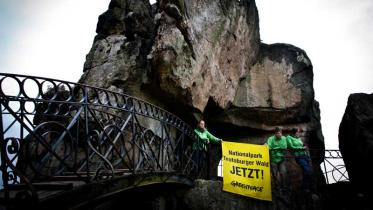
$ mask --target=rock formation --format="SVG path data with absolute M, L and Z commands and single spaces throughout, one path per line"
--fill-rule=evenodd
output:
M 126 0 L 112 0 L 107 11 L 100 16 L 93 46 L 87 57 L 81 82 L 133 95 L 163 107 L 182 117 L 186 121 L 194 125 L 197 118 L 205 117 L 212 129 L 225 136 L 226 131 L 222 127 L 242 128 L 267 133 L 277 126 L 282 126 L 287 129 L 298 125 L 306 131 L 304 136 L 307 143 L 314 148 L 323 149 L 323 140 L 320 123 L 318 104 L 314 99 L 312 63 L 305 52 L 297 47 L 286 44 L 278 44 L 268 45 L 260 43 L 258 12 L 254 0 L 231 1 L 225 0 L 205 0 L 201 1 L 179 0 L 161 0 L 151 6 L 147 0 L 134 1 Z M 250 138 L 252 143 L 263 143 L 264 136 L 256 132 L 243 132 L 243 136 Z M 237 137 L 226 135 L 233 139 Z
M 174 113 L 192 125 L 201 117 L 206 119 L 210 131 L 227 140 L 259 144 L 263 144 L 276 126 L 282 126 L 286 132 L 297 125 L 305 131 L 302 137 L 311 149 L 324 150 L 324 144 L 321 128 L 318 102 L 314 100 L 313 79 L 313 66 L 305 51 L 289 44 L 276 44 L 268 45 L 260 42 L 258 12 L 254 0 L 233 1 L 229 0 L 158 0 L 156 4 L 150 5 L 148 0 L 112 0 L 107 11 L 99 17 L 96 36 L 92 48 L 87 56 L 80 82 L 132 95 L 162 107 Z M 323 158 L 322 151 L 313 159 L 316 171 L 320 172 L 319 164 Z M 219 155 L 215 155 L 214 165 L 219 159 Z
M 161 1 L 159 17 L 159 24 L 154 43 L 150 56 L 152 60 L 152 68 L 157 72 L 161 90 L 173 98 L 180 100 L 185 104 L 203 112 L 210 98 L 222 108 L 226 108 L 233 102 L 240 79 L 246 75 L 251 65 L 255 62 L 259 49 L 259 32 L 257 12 L 254 1 L 208 1 L 179 1 L 186 6 L 180 9 L 170 2 L 165 5 L 162 12 L 162 5 L 166 1 Z M 174 6 L 180 14 L 180 18 L 175 17 L 167 8 Z
M 344 115 L 339 128 L 339 145 L 351 183 L 354 187 L 355 193 L 360 193 L 365 196 L 373 196 L 373 182 L 370 174 L 367 170 L 373 161 L 372 152 L 373 154 L 373 94 L 368 94 L 359 93 L 350 95 Z

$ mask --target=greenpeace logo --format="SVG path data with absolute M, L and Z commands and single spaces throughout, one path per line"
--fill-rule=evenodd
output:
M 256 186 L 244 184 L 236 181 L 232 181 L 231 184 L 234 187 L 236 187 L 248 190 L 257 192 L 261 192 L 263 191 L 263 187 L 261 186 Z

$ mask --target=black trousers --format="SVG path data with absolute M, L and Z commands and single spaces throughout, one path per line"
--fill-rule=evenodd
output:
M 208 165 L 207 160 L 207 156 L 206 151 L 202 150 L 194 150 L 193 153 L 192 157 L 193 165 L 193 169 L 192 174 L 196 175 L 198 177 L 202 177 L 206 175 L 207 171 L 207 167 Z

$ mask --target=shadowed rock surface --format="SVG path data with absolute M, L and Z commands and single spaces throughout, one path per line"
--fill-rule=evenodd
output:
M 349 96 L 346 109 L 339 128 L 339 145 L 352 186 L 353 185 L 355 193 L 361 193 L 365 196 L 373 197 L 373 182 L 371 178 L 371 173 L 366 171 L 373 161 L 372 153 L 373 155 L 373 94 L 356 93 Z
M 298 201 L 302 201 L 303 204 L 296 203 L 295 200 L 289 199 L 288 195 L 282 194 L 274 194 L 272 202 L 259 200 L 238 195 L 227 192 L 222 191 L 222 182 L 216 181 L 196 180 L 194 189 L 188 190 L 184 192 L 183 197 L 184 209 L 195 210 L 224 209 L 258 209 L 262 210 L 281 209 L 319 209 L 321 208 L 320 204 L 318 200 L 314 200 L 310 197 L 308 197 L 303 194 L 296 195 L 294 196 L 298 196 Z

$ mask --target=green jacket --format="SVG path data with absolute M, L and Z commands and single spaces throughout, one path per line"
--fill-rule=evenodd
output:
M 220 143 L 221 141 L 222 140 L 214 136 L 210 133 L 209 133 L 207 129 L 202 130 L 198 128 L 197 127 L 194 131 L 194 133 L 200 138 L 195 142 L 193 144 L 193 150 L 203 150 L 207 151 L 207 141 L 209 141 L 213 143 Z
M 271 162 L 276 163 L 281 163 L 283 160 L 284 162 L 284 152 L 283 150 L 287 149 L 287 138 L 284 136 L 283 136 L 279 139 L 276 138 L 276 136 L 272 136 L 268 138 L 267 143 L 268 146 L 270 150 L 271 160 Z
M 288 148 L 294 150 L 293 152 L 294 156 L 302 156 L 307 155 L 306 150 L 305 152 L 303 143 L 300 138 L 299 138 L 289 135 L 288 134 L 287 139 Z

